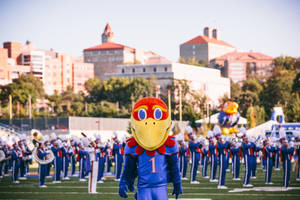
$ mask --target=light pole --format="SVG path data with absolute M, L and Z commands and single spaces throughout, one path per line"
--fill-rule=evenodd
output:
M 98 131 L 100 134 L 100 120 L 97 120 L 96 122 L 98 125 Z

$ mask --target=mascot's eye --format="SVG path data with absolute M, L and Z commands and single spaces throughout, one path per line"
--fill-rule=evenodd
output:
M 154 118 L 158 120 L 160 120 L 162 117 L 162 110 L 160 108 L 156 108 L 154 111 Z
M 146 110 L 142 108 L 138 111 L 138 118 L 141 120 L 145 120 L 147 116 Z

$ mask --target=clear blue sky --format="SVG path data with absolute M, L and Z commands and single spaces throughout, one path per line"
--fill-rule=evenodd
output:
M 254 50 L 273 56 L 287 55 L 300 57 L 300 1 L 296 0 L 225 0 L 148 0 L 84 0 L 80 1 L 72 0 L 0 0 L 0 42 L 11 41 L 17 41 L 24 42 L 30 39 L 37 48 L 46 49 L 52 48 L 57 51 L 69 53 L 74 56 L 81 56 L 83 49 L 101 43 L 101 35 L 107 22 L 109 22 L 115 35 L 115 42 L 141 49 L 151 50 L 172 60 L 178 60 L 180 44 L 198 35 L 202 35 L 205 26 L 218 29 L 219 38 L 235 46 L 242 51 Z

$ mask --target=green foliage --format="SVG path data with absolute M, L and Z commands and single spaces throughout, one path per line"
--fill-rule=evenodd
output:
M 189 59 L 185 59 L 182 57 L 179 58 L 179 63 L 191 65 L 197 66 L 208 67 L 208 63 L 204 60 L 196 61 L 194 57 L 188 58 Z
M 31 75 L 24 75 L 19 78 L 14 80 L 13 83 L 6 85 L 0 87 L 1 91 L 0 94 L 0 98 L 2 105 L 7 105 L 8 101 L 8 97 L 11 93 L 13 102 L 18 102 L 23 106 L 25 106 L 29 100 L 29 96 L 31 96 L 31 102 L 34 104 L 38 98 L 43 98 L 44 96 L 44 91 L 43 84 L 40 79 L 37 78 Z
M 293 95 L 292 95 L 288 102 L 287 106 L 285 110 L 286 116 L 286 121 L 291 122 L 300 122 L 300 99 L 299 94 L 295 94 Z

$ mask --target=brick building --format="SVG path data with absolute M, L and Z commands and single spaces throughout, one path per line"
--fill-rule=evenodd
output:
M 200 62 L 204 62 L 208 64 L 213 59 L 227 53 L 235 51 L 236 49 L 235 47 L 229 44 L 224 41 L 218 39 L 218 33 L 217 29 L 213 29 L 212 33 L 211 35 L 210 28 L 205 26 L 203 35 L 200 35 L 180 45 L 180 57 L 184 58 L 185 59 L 193 58 L 197 61 Z
M 221 70 L 222 76 L 230 78 L 235 82 L 240 83 L 245 80 L 251 75 L 255 75 L 263 78 L 271 75 L 272 70 L 273 66 L 272 64 L 273 58 L 270 56 L 261 53 L 255 52 L 232 52 L 221 56 L 211 61 L 211 65 L 212 65 Z
M 19 78 L 23 74 L 31 74 L 41 79 L 43 83 L 46 94 L 53 94 L 55 90 L 60 93 L 66 90 L 68 86 L 72 87 L 75 92 L 84 91 L 84 83 L 90 78 L 94 78 L 94 66 L 90 63 L 84 63 L 82 59 L 77 59 L 65 53 L 58 53 L 52 50 L 43 50 L 35 49 L 29 41 L 24 45 L 19 42 L 5 42 L 3 45 L 4 48 L 0 48 L 0 85 L 11 83 L 13 79 Z
M 163 59 L 160 56 L 150 51 L 146 51 L 137 49 L 120 44 L 114 42 L 114 35 L 109 24 L 107 24 L 102 35 L 102 44 L 94 46 L 83 50 L 84 58 L 84 62 L 90 63 L 94 63 L 94 68 L 95 76 L 103 81 L 105 73 L 117 73 L 117 65 L 123 64 L 146 63 L 151 60 L 156 59 Z

